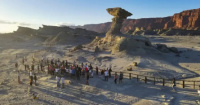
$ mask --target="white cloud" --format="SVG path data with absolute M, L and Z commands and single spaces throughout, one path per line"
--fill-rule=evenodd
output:
M 18 26 L 22 26 L 26 27 L 35 28 L 35 29 L 39 27 L 40 25 L 39 24 L 35 24 L 23 22 L 10 21 L 6 20 L 0 20 L 0 33 L 4 33 L 16 31 L 18 28 Z
M 30 23 L 20 22 L 10 21 L 4 20 L 0 20 L 0 24 L 9 24 L 12 25 L 10 24 L 14 25 L 25 26 L 31 26 L 31 24 Z
M 57 26 L 75 26 L 75 24 L 66 22 L 60 22 L 55 25 Z

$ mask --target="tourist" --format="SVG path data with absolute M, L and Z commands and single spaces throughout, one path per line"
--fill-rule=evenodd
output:
M 34 72 L 34 76 L 35 86 L 36 86 L 37 77 L 35 73 Z
M 90 70 L 94 69 L 93 68 L 91 64 L 91 62 L 89 68 L 90 66 Z
M 88 67 L 86 62 L 85 67 L 85 68 Z
M 116 71 L 115 73 L 114 80 L 115 84 L 117 84 L 117 82 L 118 76 Z
M 76 73 L 75 69 L 75 65 L 73 65 L 72 68 L 72 76 L 75 76 L 75 71 Z
M 56 76 L 57 82 L 57 87 L 60 87 L 60 77 L 58 76 Z
M 81 66 L 83 69 L 84 64 L 82 62 Z
M 88 73 L 89 73 L 88 67 L 86 65 L 85 67 L 85 72 Z
M 85 78 L 85 71 L 83 66 L 81 72 L 82 70 L 82 77 Z
M 64 65 L 62 65 L 61 68 L 61 74 L 63 77 L 65 73 L 66 73 Z
M 86 85 L 89 85 L 89 72 L 86 72 Z
M 82 68 L 80 67 L 78 67 L 79 74 L 79 78 L 81 76 L 82 72 Z
M 173 85 L 172 83 L 172 88 L 175 92 L 177 90 L 175 89 L 176 83 L 176 79 L 174 77 L 172 81 Z
M 69 73 L 69 70 L 66 66 L 65 71 L 66 69 L 66 75 L 70 74 Z
M 61 88 L 64 88 L 64 77 L 61 77 L 61 80 L 62 84 Z
M 96 66 L 96 75 L 98 75 L 98 66 Z
M 52 70 L 51 68 L 52 72 L 51 70 L 53 76 L 55 73 L 55 67 L 56 66 L 52 65 Z
M 107 69 L 104 73 L 105 79 L 105 81 L 108 81 L 108 71 Z
M 18 70 L 18 83 L 20 84 L 21 83 L 20 78 L 20 74 Z
M 80 73 L 78 65 L 77 64 L 76 71 L 77 80 L 80 80 Z
M 102 69 L 101 71 L 101 75 L 104 75 L 105 69 Z
M 119 83 L 122 83 L 123 75 L 122 71 L 121 73 L 120 71 L 119 79 Z
M 56 66 L 55 73 L 56 77 L 58 74 L 59 68 L 57 67 L 59 66 Z
M 76 65 L 76 61 L 74 59 L 73 65 Z
M 94 73 L 93 69 L 89 70 L 91 71 L 90 74 L 91 74 L 91 78 L 93 78 Z
M 30 86 L 32 86 L 33 80 L 33 75 L 31 70 L 30 72 Z
M 68 67 L 68 61 L 66 59 L 65 64 L 65 66 Z
M 110 67 L 109 72 L 109 78 L 111 78 L 111 74 L 112 70 Z
M 18 70 L 18 63 L 16 61 L 15 66 L 16 70 Z
M 31 70 L 35 71 L 34 70 L 34 64 L 31 65 Z

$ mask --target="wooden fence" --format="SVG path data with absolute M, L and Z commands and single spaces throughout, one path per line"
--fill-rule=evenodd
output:
M 124 75 L 125 76 L 129 78 L 130 79 L 136 79 L 138 82 L 141 81 L 145 83 L 147 83 L 155 85 L 170 86 L 172 86 L 172 79 L 168 79 L 160 78 L 149 76 L 141 75 L 132 73 L 122 72 Z M 198 88 L 200 85 L 200 81 L 188 80 L 176 80 L 176 86 L 178 87 L 192 89 L 198 89 Z M 116 73 L 120 73 L 121 72 L 115 71 L 112 72 Z

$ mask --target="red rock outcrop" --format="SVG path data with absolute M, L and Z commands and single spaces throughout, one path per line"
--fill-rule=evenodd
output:
M 121 33 L 122 31 L 123 33 L 131 30 L 136 30 L 134 29 L 139 28 L 145 30 L 162 29 L 186 29 L 193 30 L 200 29 L 200 7 L 199 9 L 187 10 L 180 13 L 174 14 L 174 15 L 170 17 L 158 18 L 151 18 L 133 19 L 127 19 L 127 20 L 123 22 L 123 25 L 121 29 Z M 111 22 L 106 22 L 108 23 L 96 24 L 91 24 L 85 25 L 78 28 L 83 28 L 88 30 L 95 31 L 101 33 L 105 33 L 109 30 L 111 26 Z

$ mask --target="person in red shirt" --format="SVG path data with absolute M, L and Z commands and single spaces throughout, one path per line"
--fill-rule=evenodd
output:
M 89 72 L 87 67 L 85 67 L 85 72 L 88 73 Z

